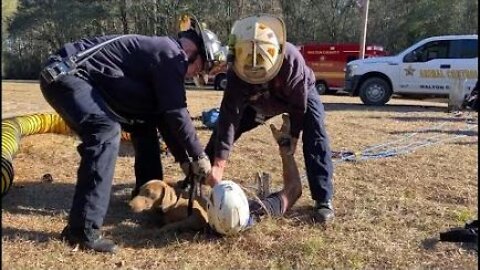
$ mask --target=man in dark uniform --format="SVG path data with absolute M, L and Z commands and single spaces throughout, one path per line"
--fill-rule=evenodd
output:
M 212 163 L 211 173 L 207 178 L 207 184 L 213 186 L 221 181 L 228 157 L 234 142 L 245 132 L 252 129 L 272 117 L 285 112 L 289 114 L 291 119 L 291 142 L 285 142 L 290 148 L 290 154 L 294 154 L 299 135 L 302 130 L 303 151 L 309 185 L 312 197 L 315 202 L 313 216 L 316 221 L 325 223 L 334 219 L 334 213 L 332 204 L 333 190 L 333 169 L 329 141 L 324 123 L 324 108 L 319 96 L 315 89 L 315 78 L 313 72 L 306 64 L 302 56 L 296 47 L 286 41 L 284 22 L 279 18 L 268 16 L 254 16 L 237 21 L 232 28 L 231 39 L 229 43 L 231 51 L 229 60 L 232 64 L 227 73 L 227 85 L 221 105 L 218 123 L 208 143 L 205 151 L 208 155 Z
M 114 252 L 118 249 L 113 241 L 102 237 L 100 231 L 108 207 L 115 165 L 120 143 L 121 125 L 130 131 L 135 152 L 136 189 L 150 179 L 163 179 L 157 129 L 178 163 L 190 163 L 192 172 L 198 177 L 205 177 L 210 169 L 210 163 L 198 139 L 187 108 L 184 77 L 191 77 L 206 69 L 215 51 L 216 41 L 208 39 L 197 20 L 191 17 L 187 28 L 182 29 L 177 38 L 135 35 L 94 37 L 66 44 L 50 58 L 40 76 L 40 84 L 43 95 L 50 105 L 55 109 L 80 138 L 82 142 L 77 148 L 81 157 L 74 196 L 67 227 L 62 231 L 62 238 L 72 245 L 78 245 L 82 248 L 103 252 Z M 70 70 L 65 66 L 73 66 L 69 60 L 75 54 L 77 66 Z M 78 55 L 87 52 L 83 58 Z

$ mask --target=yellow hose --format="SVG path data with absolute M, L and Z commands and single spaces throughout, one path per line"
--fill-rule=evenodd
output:
M 2 175 L 1 196 L 3 197 L 9 190 L 12 185 L 14 176 L 14 172 L 12 163 L 13 159 L 19 148 L 20 139 L 24 136 L 36 134 L 51 133 L 69 135 L 73 135 L 73 133 L 62 118 L 58 114 L 52 113 L 48 114 L 37 114 L 15 117 L 2 120 L 2 159 L 1 163 Z M 122 131 L 121 136 L 122 140 L 130 140 L 130 134 Z M 164 145 L 161 150 L 165 150 Z

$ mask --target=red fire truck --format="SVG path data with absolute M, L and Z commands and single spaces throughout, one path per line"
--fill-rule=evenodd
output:
M 226 74 L 227 70 L 227 64 L 226 60 L 221 62 L 216 64 L 209 73 L 208 76 L 209 77 L 208 82 L 213 85 L 215 90 L 226 90 L 227 78 Z
M 215 90 L 224 90 L 226 89 L 227 79 L 226 72 L 227 74 L 227 63 L 224 59 L 223 61 L 217 62 L 206 76 L 206 78 L 205 79 L 208 85 L 213 85 Z M 198 87 L 199 86 L 198 82 L 194 79 L 185 79 L 185 83 L 188 84 L 194 84 Z M 225 57 L 226 57 L 228 50 L 226 46 L 222 47 L 221 46 L 221 50 Z
M 330 44 L 326 43 L 306 43 L 297 45 L 304 58 L 308 66 L 314 71 L 316 79 L 316 86 L 317 90 L 320 94 L 333 93 L 344 88 L 345 74 L 345 67 L 348 62 L 359 58 L 360 45 L 355 43 Z M 368 45 L 365 49 L 365 58 L 380 56 L 384 56 L 388 54 L 382 46 L 374 45 Z
M 206 79 L 205 79 L 208 85 L 213 85 L 214 89 L 217 90 L 224 90 L 226 89 L 227 79 L 226 80 L 227 65 L 226 61 L 221 61 L 223 62 L 216 63 L 210 72 L 206 75 Z M 195 78 L 191 79 L 185 79 L 185 84 L 190 85 L 195 84 L 198 88 L 200 85 L 198 82 Z

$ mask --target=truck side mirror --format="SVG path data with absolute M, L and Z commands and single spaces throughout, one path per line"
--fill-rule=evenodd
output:
M 407 63 L 416 62 L 418 62 L 417 52 L 415 51 L 413 51 L 405 55 L 403 61 Z

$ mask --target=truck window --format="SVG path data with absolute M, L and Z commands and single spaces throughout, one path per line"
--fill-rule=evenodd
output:
M 478 40 L 472 39 L 463 39 L 461 40 L 452 40 L 451 43 L 451 47 L 449 55 L 449 58 L 463 59 L 474 58 L 478 57 Z
M 424 49 L 422 54 L 421 57 L 422 62 L 431 61 L 429 60 L 438 59 L 443 59 L 448 58 L 448 55 L 449 41 L 434 41 L 428 43 L 424 45 Z
M 404 62 L 426 62 L 435 59 L 442 59 L 449 58 L 449 41 L 442 40 L 440 41 L 435 41 L 429 42 L 411 52 L 404 57 Z

